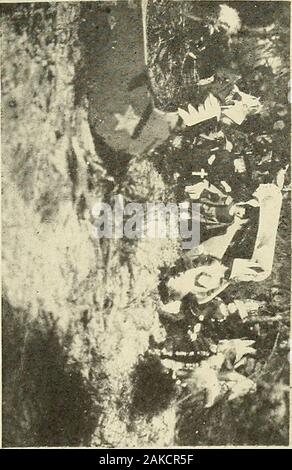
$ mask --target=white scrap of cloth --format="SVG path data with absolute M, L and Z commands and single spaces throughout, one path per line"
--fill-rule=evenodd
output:
M 261 184 L 254 194 L 255 199 L 258 201 L 260 210 L 259 217 L 259 224 L 257 236 L 253 253 L 251 260 L 241 259 L 235 259 L 232 267 L 231 278 L 235 278 L 239 281 L 248 281 L 260 282 L 265 280 L 271 275 L 275 250 L 276 239 L 282 203 L 282 196 L 280 188 L 273 184 Z

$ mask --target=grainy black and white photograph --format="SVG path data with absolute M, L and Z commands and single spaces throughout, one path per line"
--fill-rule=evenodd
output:
M 95 1 L 1 3 L 2 309 L 2 447 L 7 448 L 83 447 L 108 449 L 208 447 L 289 447 L 291 250 L 290 109 L 290 1 L 101 0 Z

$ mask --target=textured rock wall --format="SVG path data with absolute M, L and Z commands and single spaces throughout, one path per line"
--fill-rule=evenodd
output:
M 108 446 L 170 445 L 173 439 L 175 420 L 173 409 L 159 410 L 155 416 L 132 416 L 129 410 L 133 369 L 147 348 L 150 335 L 164 335 L 158 323 L 154 300 L 148 294 L 156 286 L 159 261 L 172 257 L 168 243 L 155 246 L 145 243 L 133 247 L 125 262 L 121 261 L 121 252 L 127 252 L 123 242 L 101 244 L 93 237 L 90 210 L 93 203 L 103 198 L 107 175 L 95 150 L 87 120 L 86 98 L 79 95 L 77 105 L 75 93 L 75 80 L 82 50 L 79 40 L 80 6 L 76 4 L 58 4 L 5 6 L 2 15 L 2 129 L 3 299 L 3 395 L 4 409 L 3 424 L 4 446 L 81 445 Z M 155 261 L 149 272 L 148 260 L 150 255 Z M 149 168 L 151 179 L 155 176 L 153 168 Z M 158 188 L 161 183 L 157 174 Z M 147 282 L 142 281 L 147 273 Z

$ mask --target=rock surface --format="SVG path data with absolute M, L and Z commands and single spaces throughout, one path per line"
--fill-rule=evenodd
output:
M 91 211 L 93 203 L 103 199 L 110 180 L 95 149 L 88 120 L 88 103 L 78 87 L 78 74 L 83 50 L 79 35 L 80 4 L 40 4 L 3 8 L 2 23 L 3 43 L 2 107 L 3 267 L 3 360 L 4 446 L 21 446 L 167 446 L 173 442 L 175 419 L 173 410 L 166 407 L 153 416 L 131 415 L 132 376 L 139 357 L 147 350 L 150 336 L 163 336 L 155 307 L 155 299 L 150 295 L 157 283 L 158 263 L 175 256 L 176 249 L 168 241 L 155 245 L 144 242 L 127 246 L 120 240 L 102 244 L 93 237 Z M 148 170 L 160 195 L 164 185 L 149 163 Z M 149 257 L 153 262 L 150 276 Z M 132 171 L 137 174 L 133 160 Z

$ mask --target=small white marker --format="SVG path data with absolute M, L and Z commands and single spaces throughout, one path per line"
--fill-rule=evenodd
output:
M 192 175 L 195 176 L 199 176 L 203 179 L 206 176 L 208 176 L 208 174 L 203 168 L 199 171 L 201 172 L 192 172 Z

